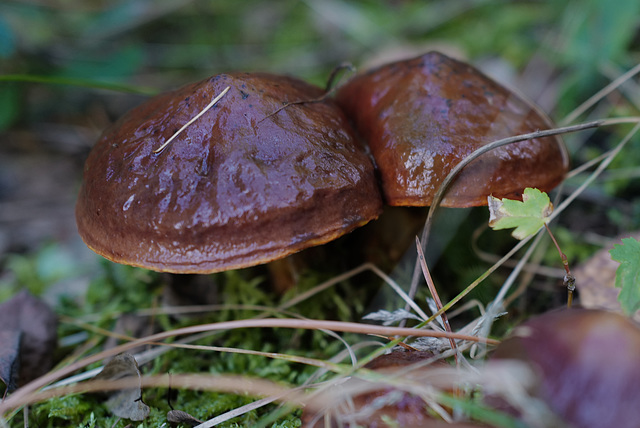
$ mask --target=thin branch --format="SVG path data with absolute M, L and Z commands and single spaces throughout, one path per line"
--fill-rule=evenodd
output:
M 275 115 L 281 111 L 291 106 L 297 105 L 317 103 L 325 101 L 332 93 L 328 92 L 317 98 L 305 100 L 301 100 L 290 102 L 286 102 L 280 107 L 274 111 L 268 114 L 258 121 L 257 124 L 259 124 L 265 120 Z
M 355 73 L 356 70 L 352 63 L 347 62 L 343 62 L 333 69 L 330 75 L 325 88 L 325 93 L 331 93 L 341 86 L 341 82 L 335 85 L 334 86 L 334 82 L 339 72 L 346 70 L 351 73 Z
M 568 292 L 568 297 L 567 306 L 570 308 L 572 305 L 573 296 L 573 292 L 575 289 L 575 283 L 576 279 L 571 273 L 568 260 L 566 255 L 562 251 L 554 235 L 546 222 L 545 221 L 544 226 L 557 250 L 561 259 L 565 272 L 564 278 L 563 280 Z
M 291 106 L 296 105 L 316 103 L 322 102 L 329 98 L 341 85 L 339 84 L 332 87 L 333 83 L 338 72 L 345 69 L 346 69 L 354 73 L 355 69 L 352 64 L 348 63 L 342 63 L 337 67 L 333 70 L 329 78 L 325 91 L 323 95 L 317 98 L 306 100 L 300 100 L 291 102 L 287 102 L 277 109 L 264 117 L 257 122 L 258 124 L 267 119 L 275 115 L 281 111 Z
M 602 162 L 580 186 L 560 204 L 557 205 L 553 212 L 549 217 L 548 222 L 552 221 L 566 209 L 572 201 L 576 198 L 604 171 L 614 158 L 628 142 L 640 129 L 640 123 L 637 123 L 627 134 L 622 140 L 610 153 L 609 157 L 603 160 Z M 494 315 L 502 310 L 504 298 L 514 281 L 516 274 L 521 270 L 520 262 L 517 267 L 509 276 L 501 288 L 499 292 L 487 309 L 486 319 L 490 320 Z M 520 241 L 502 260 L 506 259 L 512 255 L 533 237 L 530 236 L 524 240 Z M 536 243 L 543 235 L 541 230 L 537 233 L 536 240 L 523 257 L 521 262 L 528 259 Z M 446 310 L 448 305 L 444 305 Z

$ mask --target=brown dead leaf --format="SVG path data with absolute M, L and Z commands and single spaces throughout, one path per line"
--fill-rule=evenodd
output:
M 19 367 L 19 350 L 22 334 L 18 331 L 0 331 L 0 381 L 6 385 L 9 393 L 17 388 L 17 382 Z
M 46 373 L 53 365 L 53 355 L 57 341 L 57 317 L 47 304 L 32 295 L 28 291 L 24 290 L 0 305 L 0 350 L 0 360 L 10 372 L 1 371 L 0 376 L 8 386 L 10 391 L 16 387 L 22 385 Z
M 167 413 L 167 420 L 172 423 L 177 424 L 184 424 L 189 426 L 194 427 L 203 423 L 203 421 L 201 421 L 186 412 L 179 410 L 172 410 Z
M 621 306 L 617 299 L 620 291 L 615 285 L 615 281 L 616 271 L 619 265 L 617 261 L 612 260 L 609 250 L 613 247 L 613 242 L 611 245 L 596 252 L 591 258 L 572 269 L 576 280 L 576 287 L 579 293 L 580 304 L 585 308 L 602 309 L 622 313 Z M 620 242 L 620 238 L 633 237 L 640 240 L 640 233 L 637 232 L 620 236 L 615 242 Z M 633 318 L 635 321 L 640 322 L 640 312 L 637 312 Z
M 142 391 L 140 387 L 119 390 L 110 393 L 106 405 L 113 414 L 119 417 L 129 419 L 135 421 L 142 421 L 148 416 L 150 409 L 142 400 Z M 123 353 L 114 357 L 94 379 L 97 380 L 115 380 L 130 377 L 141 377 L 138 365 L 134 357 L 128 353 Z

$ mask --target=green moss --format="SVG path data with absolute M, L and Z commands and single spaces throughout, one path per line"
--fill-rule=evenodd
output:
M 140 368 L 145 374 L 185 373 L 239 374 L 298 385 L 314 372 L 315 368 L 282 360 L 241 354 L 195 350 L 173 349 Z M 64 312 L 78 316 L 95 313 L 104 314 L 94 325 L 112 329 L 114 321 L 109 314 L 150 307 L 159 284 L 156 275 L 150 272 L 104 262 L 101 273 L 90 285 L 85 304 L 64 300 Z M 322 332 L 285 329 L 239 329 L 218 334 L 199 340 L 194 344 L 243 348 L 267 352 L 310 355 L 303 348 L 310 348 L 314 357 L 327 358 L 344 346 Z M 90 395 L 72 395 L 32 405 L 32 419 L 42 427 L 69 426 L 109 426 L 117 420 L 111 416 L 98 399 Z M 187 412 L 200 419 L 204 420 L 250 403 L 256 399 L 250 397 L 204 391 L 174 390 L 171 401 L 173 407 Z M 266 287 L 262 278 L 251 278 L 243 271 L 230 271 L 219 275 L 220 293 L 224 302 L 230 305 L 256 305 L 275 307 L 276 296 Z M 144 390 L 143 399 L 152 409 L 150 416 L 138 426 L 155 428 L 166 421 L 168 392 L 165 388 Z M 330 289 L 314 302 L 315 316 L 322 316 L 323 312 L 337 308 L 336 313 L 349 320 L 353 312 L 337 289 Z M 277 405 L 271 405 L 247 413 L 222 426 L 245 426 L 254 424 L 276 409 Z M 235 309 L 229 309 L 213 312 L 207 316 L 206 322 L 214 322 L 246 318 L 257 315 L 255 310 Z M 163 329 L 173 329 L 204 320 L 194 318 L 177 321 L 166 315 L 161 318 Z M 301 424 L 296 414 L 286 413 L 272 424 L 279 427 L 295 427 Z M 78 327 L 63 323 L 60 330 L 66 335 L 82 331 Z M 21 424 L 20 418 L 13 418 L 11 427 Z M 306 284 L 310 286 L 316 281 L 311 277 Z M 87 341 L 92 337 L 101 338 L 91 334 Z
M 77 395 L 69 395 L 62 397 L 54 398 L 40 405 L 34 407 L 32 411 L 33 416 L 37 421 L 49 420 L 62 426 L 62 421 L 69 422 L 76 420 L 79 414 L 89 414 L 96 405 L 84 397 Z

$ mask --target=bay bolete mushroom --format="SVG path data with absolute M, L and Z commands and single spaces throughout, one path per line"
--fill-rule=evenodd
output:
M 368 143 L 380 175 L 384 197 L 389 205 L 416 206 L 429 206 L 441 183 L 454 166 L 479 147 L 502 138 L 552 128 L 550 120 L 533 105 L 489 78 L 468 64 L 452 59 L 438 52 L 431 52 L 417 58 L 388 64 L 356 76 L 338 91 L 337 101 L 354 123 L 360 136 Z M 442 205 L 449 207 L 465 207 L 486 205 L 488 196 L 517 198 L 527 186 L 549 191 L 562 180 L 568 168 L 568 155 L 560 137 L 547 137 L 529 140 L 501 147 L 484 154 L 464 168 L 443 199 Z
M 321 98 L 323 90 L 293 78 L 260 73 L 235 73 L 218 75 L 153 98 L 134 109 L 105 131 L 89 155 L 84 170 L 84 178 L 76 208 L 78 229 L 85 243 L 97 253 L 115 262 L 175 273 L 208 273 L 261 264 L 334 239 L 377 217 L 381 209 L 381 199 L 370 160 L 356 141 L 346 118 L 331 100 L 290 105 L 282 110 L 283 104 Z M 205 107 L 227 87 L 229 91 L 208 111 Z M 179 132 L 182 127 L 203 111 L 203 115 Z

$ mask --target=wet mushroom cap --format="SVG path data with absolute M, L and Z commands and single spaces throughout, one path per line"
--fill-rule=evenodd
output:
M 377 217 L 381 209 L 381 200 L 374 176 L 373 165 L 356 140 L 345 116 L 330 100 L 292 105 L 272 114 L 286 103 L 319 98 L 323 90 L 293 78 L 266 74 L 235 73 L 218 75 L 153 98 L 129 112 L 105 132 L 92 150 L 86 162 L 83 182 L 76 208 L 78 229 L 86 244 L 97 253 L 113 261 L 156 270 L 183 273 L 206 273 L 261 264 L 334 239 Z M 185 129 L 159 153 L 153 152 L 208 105 L 225 87 L 231 87 L 221 100 Z
M 431 52 L 416 58 L 389 64 L 354 77 L 339 90 L 336 100 L 353 121 L 360 136 L 368 143 L 381 178 L 384 197 L 389 205 L 428 206 L 442 181 L 453 167 L 475 150 L 486 144 L 499 139 L 551 128 L 552 124 L 536 107 L 500 85 L 469 65 L 436 52 Z M 461 207 L 486 205 L 488 196 L 518 198 L 526 187 L 535 187 L 548 192 L 562 180 L 568 168 L 568 156 L 560 137 L 547 137 L 522 142 L 501 147 L 483 155 L 464 168 L 445 196 L 442 206 Z

